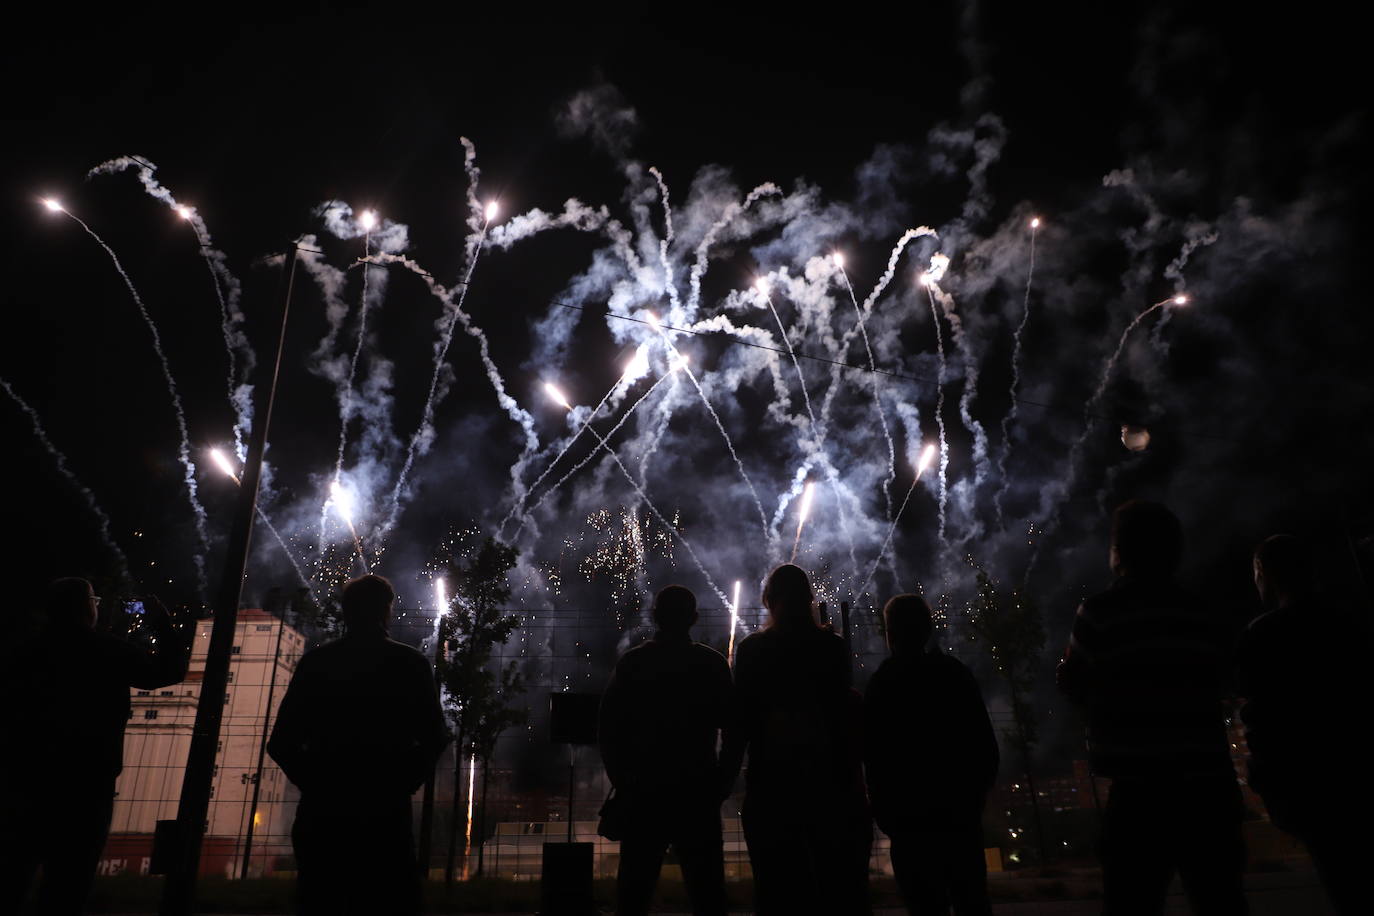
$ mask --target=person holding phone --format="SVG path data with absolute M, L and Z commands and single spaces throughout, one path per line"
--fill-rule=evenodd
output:
M 66 578 L 55 580 L 47 590 L 41 629 L 30 639 L 11 642 L 0 665 L 6 695 L 14 700 L 18 718 L 10 724 L 11 750 L 0 757 L 0 775 L 6 788 L 0 810 L 0 912 L 17 912 L 41 866 L 42 876 L 38 891 L 38 911 L 45 913 L 80 913 L 90 889 L 109 829 L 116 779 L 122 769 L 125 726 L 131 714 L 130 688 L 151 690 L 179 683 L 186 677 L 193 627 L 177 628 L 162 603 L 154 596 L 142 597 L 143 622 L 156 637 L 147 648 L 97 628 L 99 599 L 86 579 Z

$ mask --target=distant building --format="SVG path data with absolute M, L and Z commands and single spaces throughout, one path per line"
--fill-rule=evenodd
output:
M 271 758 L 263 756 L 257 812 L 250 811 L 264 733 L 277 709 L 306 643 L 302 634 L 277 617 L 258 609 L 243 609 L 238 613 L 201 865 L 202 874 L 239 875 L 250 816 L 253 824 L 250 875 L 268 874 L 291 862 L 290 830 L 298 795 Z M 110 836 L 100 870 L 102 874 L 147 873 L 156 821 L 175 819 L 213 621 L 199 621 L 187 681 L 161 690 L 135 690 L 125 741 L 123 771 L 117 782 Z

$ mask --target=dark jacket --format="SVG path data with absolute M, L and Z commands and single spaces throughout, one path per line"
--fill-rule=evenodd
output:
M 350 634 L 312 650 L 301 658 L 280 706 L 267 751 L 308 801 L 338 800 L 349 805 L 370 801 L 385 802 L 408 796 L 423 784 L 449 739 L 431 667 L 418 651 L 387 638 L 381 629 Z
M 25 749 L 24 753 L 4 753 L 6 776 L 28 773 L 30 778 L 44 781 L 78 779 L 112 783 L 122 770 L 125 728 L 131 714 L 130 688 L 153 690 L 184 681 L 190 656 L 182 634 L 167 625 L 159 630 L 155 648 L 146 648 L 113 635 L 80 626 L 46 628 L 34 641 L 16 646 L 5 666 L 6 693 L 15 701 L 18 717 L 9 727 Z
M 865 696 L 865 766 L 870 800 L 876 822 L 887 834 L 913 827 L 936 828 L 979 818 L 999 766 L 998 744 L 978 685 L 968 667 L 936 649 L 907 655 L 901 654 L 886 659 L 871 677 Z
M 1117 579 L 1110 590 L 1085 600 L 1078 610 L 1058 676 L 1060 688 L 1083 708 L 1087 720 L 1090 758 L 1095 772 L 1114 778 L 1169 778 L 1231 769 L 1224 698 L 1228 691 L 1232 636 L 1224 620 L 1172 582 L 1125 576 Z
M 803 821 L 816 817 L 853 817 L 866 809 L 862 769 L 862 699 L 851 687 L 850 657 L 843 638 L 824 628 L 772 626 L 744 639 L 737 647 L 735 677 L 740 728 L 731 731 L 724 754 L 728 765 L 735 765 L 747 751 L 746 802 L 751 808 Z
M 1316 802 L 1325 795 L 1329 803 L 1346 792 L 1331 776 L 1342 768 L 1350 752 L 1352 728 L 1367 714 L 1369 694 L 1367 669 L 1370 652 L 1370 635 L 1347 616 L 1318 604 L 1301 604 L 1271 611 L 1253 620 L 1241 638 L 1237 662 L 1237 688 L 1246 701 L 1241 713 L 1250 753 L 1249 782 L 1264 798 L 1276 820 L 1283 819 L 1279 808 Z
M 729 725 L 733 711 L 733 691 L 728 664 L 718 651 L 691 641 L 689 636 L 657 632 L 651 640 L 626 652 L 617 663 L 602 699 L 599 718 L 599 742 L 603 761 L 613 786 L 633 804 L 635 799 L 657 804 L 672 799 L 720 801 L 737 772 L 721 773 L 717 756 L 717 737 Z

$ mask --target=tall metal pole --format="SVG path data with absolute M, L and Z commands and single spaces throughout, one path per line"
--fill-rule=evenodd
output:
M 269 678 L 269 690 L 263 718 L 250 809 L 250 815 L 246 831 L 244 850 L 241 864 L 240 875 L 241 880 L 247 879 L 260 796 L 261 782 L 265 761 L 265 754 L 275 689 L 275 676 L 280 661 L 282 639 L 286 624 L 284 607 L 278 622 L 278 630 L 273 658 L 271 662 L 272 668 Z
M 219 739 L 229 664 L 254 520 L 263 459 L 285 341 L 295 269 L 298 257 L 296 242 L 289 255 L 289 263 L 284 265 L 284 290 L 280 329 L 271 377 L 254 424 L 242 476 L 239 499 L 230 533 L 224 571 L 216 596 L 213 624 L 179 802 L 175 848 L 169 850 L 171 867 L 163 891 L 159 916 L 191 916 L 202 843 L 206 829 L 215 757 Z

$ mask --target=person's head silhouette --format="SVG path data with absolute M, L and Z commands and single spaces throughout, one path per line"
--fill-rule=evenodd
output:
M 1182 527 L 1177 517 L 1163 504 L 1145 500 L 1131 500 L 1119 506 L 1114 513 L 1111 534 L 1110 564 L 1113 573 L 1119 576 L 1136 576 L 1148 578 L 1168 579 L 1173 576 L 1181 560 L 1183 542 Z
M 817 626 L 814 610 L 814 594 L 808 577 L 801 568 L 791 564 L 783 564 L 774 569 L 766 581 L 763 593 L 763 601 L 769 612 L 769 625 L 782 627 Z
M 696 597 L 692 591 L 680 585 L 669 585 L 659 591 L 655 597 L 652 609 L 652 617 L 658 629 L 667 634 L 686 635 L 698 618 Z
M 1293 535 L 1282 534 L 1269 537 L 1257 547 L 1253 560 L 1254 581 L 1262 602 L 1269 609 L 1283 607 L 1310 596 L 1315 586 L 1312 555 L 1306 543 Z
M 883 608 L 884 628 L 889 649 L 895 654 L 918 653 L 924 649 L 933 631 L 932 612 L 926 600 L 918 594 L 901 594 L 890 599 Z
M 392 608 L 396 594 L 390 581 L 379 575 L 368 574 L 349 581 L 342 590 L 341 609 L 346 626 L 350 632 L 357 632 L 377 630 L 385 631 L 388 627 Z
M 55 579 L 48 587 L 44 605 L 45 619 L 48 626 L 61 629 L 82 628 L 93 629 L 97 621 L 99 600 L 88 581 L 77 577 Z

